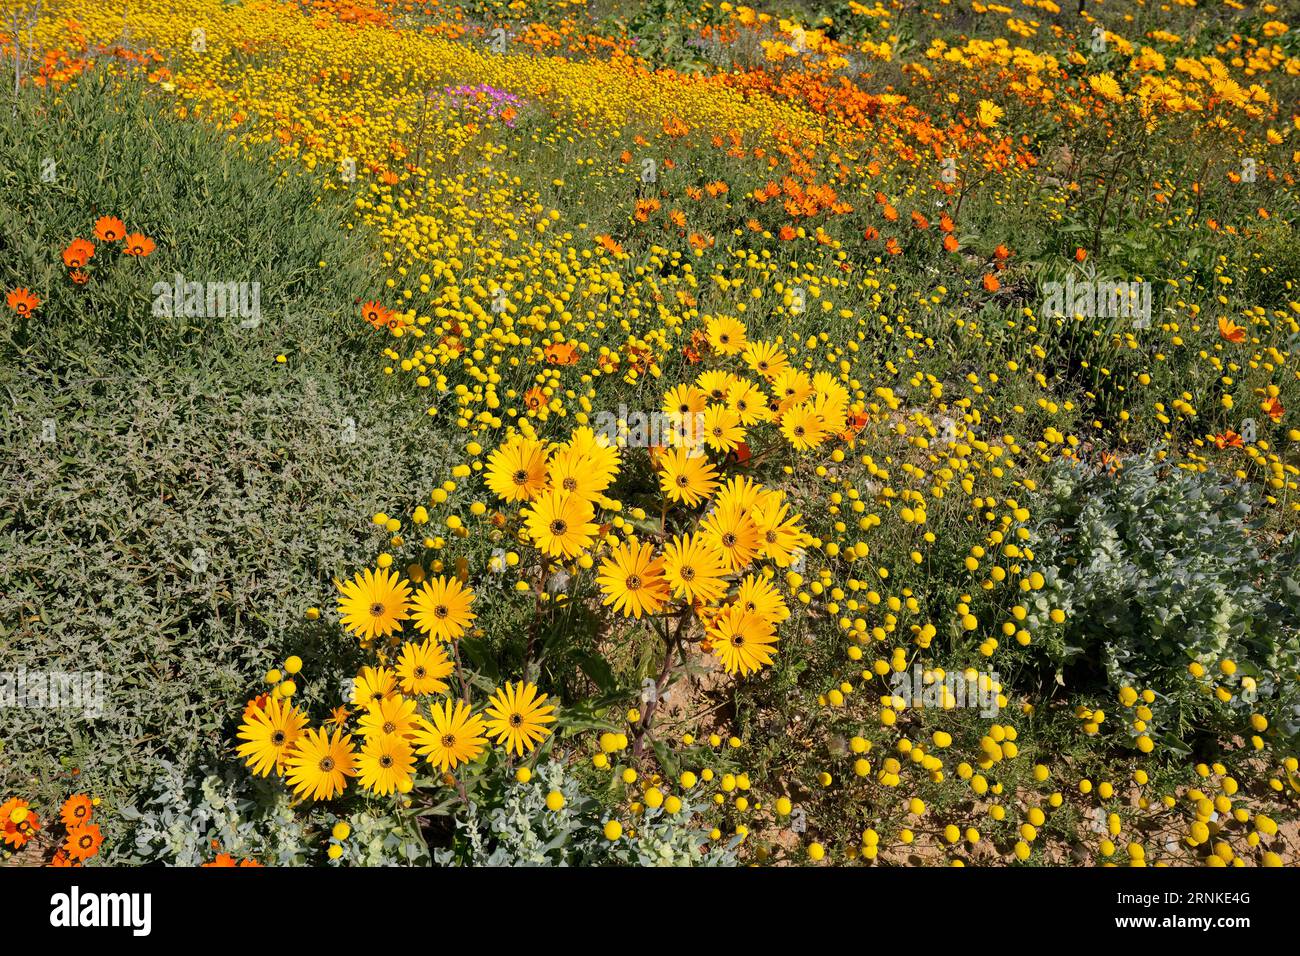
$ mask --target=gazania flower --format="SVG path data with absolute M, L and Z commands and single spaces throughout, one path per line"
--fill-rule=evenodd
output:
M 95 246 L 87 240 L 76 238 L 66 247 L 62 254 L 62 258 L 66 267 L 70 269 L 80 269 L 87 265 L 95 250 Z
M 6 297 L 6 303 L 8 307 L 19 315 L 25 317 L 31 314 L 40 304 L 40 300 L 27 289 L 20 287 L 9 292 Z
M 618 474 L 621 464 L 620 452 L 604 436 L 598 436 L 592 428 L 585 426 L 573 430 L 569 442 L 559 448 L 561 453 L 578 456 L 584 461 L 588 473 L 583 482 L 599 492 L 605 490 Z M 558 482 L 555 474 L 552 470 L 551 477 L 553 484 L 562 484 L 562 480 Z
M 226 852 L 221 852 L 210 862 L 201 864 L 199 868 L 237 868 L 237 863 L 233 855 Z
M 609 479 L 593 468 L 590 459 L 586 456 L 565 447 L 554 454 L 548 466 L 547 473 L 552 486 L 566 493 L 577 495 L 591 502 L 608 488 Z
M 347 778 L 356 775 L 354 752 L 350 736 L 337 729 L 331 737 L 326 731 L 310 728 L 305 731 L 295 751 L 288 759 L 287 780 L 297 796 L 309 796 L 314 800 L 328 800 L 345 789 Z
M 69 279 L 76 285 L 84 285 L 88 283 L 90 277 L 88 273 L 80 269 L 70 269 L 68 275 Z
M 726 396 L 726 405 L 737 414 L 741 426 L 748 427 L 767 419 L 768 413 L 764 394 L 756 384 L 748 380 L 740 379 L 735 381 L 729 386 Z
M 93 803 L 87 795 L 79 794 L 70 797 L 65 801 L 61 809 L 60 818 L 65 827 L 70 829 L 89 821 L 93 813 Z
M 736 605 L 730 605 L 714 618 L 709 630 L 710 643 L 714 653 L 721 661 L 727 673 L 734 674 L 738 672 L 743 676 L 754 672 L 770 664 L 775 653 L 776 636 L 770 623 Z
M 92 822 L 69 828 L 63 845 L 63 849 L 69 857 L 83 862 L 96 854 L 102 843 L 103 837 L 99 827 Z
M 1223 340 L 1233 344 L 1238 344 L 1244 341 L 1247 334 L 1245 328 L 1237 324 L 1231 319 L 1225 316 L 1221 316 L 1218 320 L 1218 329 L 1220 336 Z
M 697 387 L 702 391 L 709 402 L 718 403 L 724 402 L 728 391 L 736 377 L 728 372 L 720 370 L 710 370 L 700 374 L 696 381 Z
M 681 384 L 669 390 L 665 395 L 662 408 L 665 414 L 675 421 L 683 421 L 690 420 L 705 410 L 709 397 L 699 388 L 690 384 Z
M 762 341 L 750 343 L 746 348 L 744 354 L 744 359 L 747 365 L 757 374 L 770 381 L 786 369 L 788 362 L 787 356 L 776 345 Z
M 468 704 L 459 699 L 448 699 L 441 705 L 432 705 L 430 720 L 421 719 L 414 734 L 417 752 L 437 768 L 445 772 L 477 758 L 483 751 L 487 743 L 483 718 L 472 713 Z
M 364 788 L 382 796 L 388 795 L 398 790 L 405 791 L 410 789 L 412 773 L 414 769 L 414 758 L 411 746 L 404 737 L 393 735 L 376 735 L 368 738 L 362 747 L 356 762 L 358 780 Z
M 725 578 L 727 571 L 724 560 L 717 550 L 701 536 L 674 536 L 673 541 L 665 546 L 663 555 L 664 575 L 676 596 L 691 602 L 711 603 L 722 597 L 726 590 Z
M 520 756 L 530 751 L 551 732 L 545 725 L 556 720 L 553 705 L 546 705 L 547 695 L 540 694 L 533 684 L 522 681 L 513 686 L 508 683 L 495 692 L 486 711 L 486 733 L 507 748 Z
M 828 434 L 825 423 L 812 407 L 805 403 L 793 407 L 785 411 L 781 420 L 781 430 L 793 448 L 801 451 L 814 449 L 824 441 Z
M 476 616 L 470 609 L 475 597 L 473 591 L 462 587 L 460 579 L 440 577 L 425 581 L 420 591 L 416 593 L 412 605 L 412 617 L 417 628 L 422 632 L 440 641 L 448 641 L 461 637 Z
M 767 577 L 756 574 L 747 574 L 740 581 L 734 601 L 735 605 L 775 625 L 787 620 L 791 615 L 784 598 Z
M 157 248 L 154 241 L 140 233 L 132 233 L 124 236 L 123 253 L 127 255 L 142 258 L 149 256 Z
M 579 358 L 579 352 L 574 346 L 568 343 L 552 343 L 544 350 L 544 357 L 547 363 L 567 366 L 578 363 Z
M 307 718 L 291 703 L 270 696 L 262 707 L 246 709 L 244 722 L 238 730 L 237 738 L 245 742 L 237 747 L 236 752 L 257 776 L 266 776 L 273 770 L 278 774 L 283 772 L 285 762 L 307 723 Z
M 393 671 L 387 667 L 363 667 L 353 683 L 352 702 L 354 706 L 368 708 L 379 702 L 397 694 L 397 681 Z
M 758 553 L 759 535 L 757 526 L 748 513 L 733 506 L 724 507 L 718 506 L 701 523 L 701 532 L 723 557 L 729 570 L 733 571 L 745 568 L 752 563 Z
M 16 849 L 21 849 L 40 830 L 39 815 L 32 811 L 27 801 L 17 798 L 13 798 L 0 805 L 0 838 L 3 842 Z
M 573 558 L 592 544 L 598 528 L 593 522 L 594 508 L 590 502 L 577 495 L 566 494 L 562 490 L 550 489 L 535 501 L 530 509 L 524 512 L 525 527 L 529 536 L 542 552 L 553 557 Z
M 669 586 L 663 575 L 663 561 L 653 555 L 653 546 L 633 539 L 614 548 L 599 568 L 598 582 L 605 597 L 603 603 L 628 616 L 641 617 L 643 613 L 654 614 L 659 612 L 669 597 Z
M 415 700 L 395 694 L 372 703 L 358 721 L 358 730 L 364 737 L 391 736 L 407 737 L 414 731 L 417 721 Z
M 999 120 L 1005 115 L 1005 111 L 999 106 L 989 100 L 982 100 L 978 103 L 976 119 L 982 127 L 989 128 L 996 126 Z
M 782 412 L 803 402 L 813 393 L 813 385 L 811 379 L 799 369 L 787 368 L 780 372 L 775 378 L 772 385 L 772 393 L 779 403 L 779 408 Z
M 747 343 L 745 326 L 733 318 L 727 317 L 719 317 L 708 322 L 707 327 L 708 341 L 715 351 L 723 355 L 729 356 L 739 354 L 745 347 Z
M 94 230 L 96 237 L 105 242 L 114 242 L 123 238 L 126 233 L 125 225 L 122 220 L 114 216 L 105 215 L 96 220 Z
M 372 300 L 364 303 L 361 307 L 362 316 L 368 324 L 377 329 L 385 328 L 394 313 L 377 301 Z
M 715 497 L 716 505 L 721 508 L 735 508 L 747 512 L 759 507 L 770 495 L 779 493 L 766 491 L 761 484 L 743 475 L 733 475 L 720 489 Z
M 678 447 L 666 450 L 661 459 L 660 484 L 661 490 L 672 500 L 693 507 L 713 494 L 717 486 L 717 473 L 712 464 L 701 454 L 693 454 L 690 449 Z
M 745 438 L 745 429 L 741 426 L 739 414 L 724 405 L 709 405 L 704 412 L 700 430 L 703 441 L 715 451 L 724 454 L 736 448 Z
M 544 443 L 516 436 L 494 451 L 488 460 L 486 480 L 489 488 L 500 498 L 506 502 L 531 501 L 541 494 L 546 485 L 546 453 Z
M 781 568 L 789 567 L 793 563 L 796 550 L 803 544 L 804 534 L 798 522 L 798 516 L 790 517 L 790 504 L 777 500 L 771 500 L 751 512 L 759 531 L 760 553 Z
M 454 666 L 443 649 L 430 638 L 418 644 L 410 642 L 404 644 L 395 668 L 403 693 L 423 696 L 445 692 L 448 685 L 443 679 L 452 673 Z
M 352 581 L 336 585 L 342 596 L 338 606 L 342 624 L 365 642 L 377 637 L 384 637 L 401 630 L 401 621 L 409 617 L 410 585 L 396 573 L 381 569 L 374 571 L 368 569 L 356 575 Z

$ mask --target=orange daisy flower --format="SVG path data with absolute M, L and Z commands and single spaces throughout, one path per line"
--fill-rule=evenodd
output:
M 27 289 L 22 287 L 9 291 L 6 298 L 6 305 L 20 316 L 29 316 L 40 304 L 40 300 Z
M 95 248 L 93 244 L 86 240 L 77 237 L 66 247 L 62 254 L 63 263 L 70 269 L 79 269 L 85 266 L 94 254 Z
M 392 312 L 376 301 L 372 300 L 364 303 L 361 308 L 362 317 L 375 328 L 383 328 L 387 323 Z
M 61 819 L 66 828 L 72 829 L 89 821 L 93 812 L 93 805 L 91 799 L 83 794 L 78 794 L 68 798 L 63 805 L 61 811 Z
M 121 219 L 114 216 L 105 215 L 100 217 L 95 223 L 94 230 L 96 237 L 105 242 L 114 242 L 123 238 L 126 234 L 125 225 Z
M 143 258 L 149 256 L 156 248 L 155 241 L 140 233 L 129 233 L 124 240 L 123 254 Z
M 102 833 L 97 825 L 92 823 L 70 828 L 64 843 L 64 849 L 68 856 L 79 861 L 85 861 L 97 853 L 103 839 Z

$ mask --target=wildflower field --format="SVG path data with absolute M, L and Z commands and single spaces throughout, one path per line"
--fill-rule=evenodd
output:
M 1281 0 L 781 0 L 749 6 L 711 0 L 3 0 L 0 39 L 0 866 L 288 866 L 471 865 L 1279 867 L 1300 862 L 1300 14 Z

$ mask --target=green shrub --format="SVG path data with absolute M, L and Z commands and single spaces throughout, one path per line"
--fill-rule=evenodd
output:
M 540 764 L 528 784 L 515 783 L 512 770 L 506 762 L 497 763 L 469 806 L 459 809 L 450 849 L 435 851 L 435 861 L 441 865 L 535 866 L 608 865 L 673 866 L 736 866 L 737 837 L 725 842 L 710 841 L 710 831 L 700 825 L 698 815 L 704 808 L 685 800 L 676 814 L 648 806 L 637 820 L 635 840 L 627 833 L 611 841 L 603 831 L 609 816 L 596 798 L 584 792 L 577 778 L 556 761 Z M 565 802 L 559 811 L 547 809 L 547 797 L 553 790 L 562 794 Z
M 1168 466 L 1153 454 L 1128 462 L 1116 473 L 1063 464 L 1052 472 L 1032 510 L 1036 517 L 1034 568 L 1043 574 L 1046 585 L 1029 599 L 1026 623 L 1038 649 L 1072 688 L 1151 688 L 1173 708 L 1167 741 L 1173 745 L 1189 726 L 1232 725 L 1236 717 L 1267 709 L 1277 731 L 1291 736 L 1298 730 L 1293 697 L 1300 650 L 1300 543 L 1294 534 L 1267 551 L 1254 523 L 1249 487 L 1217 475 Z M 1231 691 L 1231 701 L 1220 703 L 1213 698 L 1211 680 Z M 1050 622 L 1053 607 L 1066 611 L 1064 625 Z M 1235 674 L 1225 676 L 1219 667 L 1225 659 L 1236 664 Z M 1188 672 L 1194 661 L 1207 671 L 1201 680 Z
M 249 688 L 286 654 L 347 655 L 330 627 L 304 620 L 305 605 L 330 601 L 333 577 L 371 559 L 387 539 L 368 519 L 376 510 L 410 512 L 428 477 L 444 471 L 448 456 L 417 406 L 374 366 L 373 342 L 353 303 L 371 287 L 372 255 L 361 235 L 341 229 L 347 201 L 318 201 L 319 186 L 228 148 L 219 132 L 165 117 L 134 88 L 118 89 L 88 80 L 56 103 L 39 91 L 25 91 L 17 121 L 0 126 L 0 288 L 28 285 L 43 299 L 36 324 L 0 314 L 0 654 L 8 671 L 103 673 L 102 713 L 6 707 L 1 725 L 0 791 L 50 803 L 64 795 L 63 770 L 77 767 L 79 786 L 103 798 L 109 861 L 127 837 L 114 816 L 167 765 L 183 771 L 221 758 Z M 264 278 L 262 325 L 244 329 L 233 319 L 168 320 L 151 315 L 151 285 L 178 270 L 190 278 Z M 114 213 L 158 240 L 158 250 L 143 262 L 129 261 L 103 242 L 95 255 L 106 268 L 78 288 L 66 278 L 59 253 L 72 237 L 87 237 L 98 213 Z M 57 144 L 59 179 L 40 183 L 40 157 Z
M 133 845 L 119 847 L 113 854 L 116 862 L 196 866 L 212 862 L 219 852 L 269 865 L 290 865 L 306 863 L 304 826 L 295 818 L 288 792 L 274 784 L 228 768 L 223 774 L 205 768 L 190 772 L 165 760 L 158 762 L 159 774 L 136 796 L 134 805 L 123 809 L 120 816 L 132 829 Z

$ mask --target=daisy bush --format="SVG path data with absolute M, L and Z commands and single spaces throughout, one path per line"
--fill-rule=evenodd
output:
M 375 254 L 374 274 L 346 276 L 346 330 L 288 328 L 271 364 L 285 375 L 344 336 L 361 346 L 337 358 L 418 417 L 411 434 L 438 458 L 410 476 L 410 457 L 377 455 L 355 469 L 388 493 L 338 505 L 365 543 L 265 600 L 297 626 L 260 636 L 241 673 L 247 692 L 223 701 L 226 783 L 169 778 L 132 817 L 140 854 L 194 862 L 732 865 L 746 863 L 1273 866 L 1294 861 L 1297 777 L 1297 403 L 1300 36 L 1274 2 L 1062 9 L 1055 3 L 916 5 L 660 4 L 633 16 L 563 3 L 153 0 L 134 6 L 127 36 L 119 12 L 89 0 L 61 0 L 14 22 L 0 40 L 32 95 L 54 98 L 94 83 L 220 136 L 225 147 L 333 212 L 339 232 Z M 10 338 L 21 351 L 79 290 L 111 288 L 120 312 L 148 330 L 146 284 L 122 285 L 124 268 L 151 280 L 168 238 L 118 204 L 83 216 L 44 253 L 51 266 L 4 278 Z M 337 267 L 302 248 L 282 260 L 285 295 Z M 183 827 L 208 792 L 234 811 Z

